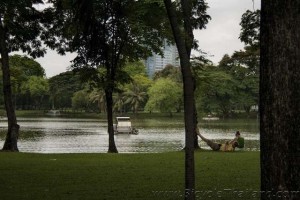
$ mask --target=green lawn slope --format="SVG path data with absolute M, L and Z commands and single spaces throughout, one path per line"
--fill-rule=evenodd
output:
M 2 152 L 0 155 L 0 200 L 68 200 L 88 200 L 92 199 L 99 200 L 127 200 L 139 199 L 143 200 L 152 199 L 183 199 L 184 187 L 184 152 L 178 152 L 151 154 L 39 154 L 17 153 L 8 153 Z M 259 199 L 259 152 L 241 152 L 227 153 L 207 151 L 199 151 L 195 153 L 196 165 L 196 199 Z

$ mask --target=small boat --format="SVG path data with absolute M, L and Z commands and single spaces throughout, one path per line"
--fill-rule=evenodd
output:
M 219 117 L 214 117 L 210 115 L 206 116 L 208 117 L 203 117 L 202 120 L 211 121 L 219 120 Z
M 138 130 L 137 129 L 132 127 L 130 117 L 116 117 L 116 122 L 118 123 L 114 124 L 114 133 L 117 134 L 127 133 L 128 134 L 133 134 L 137 135 L 138 134 Z
M 215 121 L 221 119 L 217 117 L 203 117 L 202 120 L 209 121 Z

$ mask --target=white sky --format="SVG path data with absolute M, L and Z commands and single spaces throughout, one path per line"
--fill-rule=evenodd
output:
M 254 0 L 254 6 L 252 0 L 207 0 L 209 6 L 208 13 L 212 18 L 207 25 L 207 29 L 196 31 L 194 33 L 195 37 L 199 42 L 199 47 L 202 51 L 206 52 L 212 56 L 208 58 L 215 63 L 218 63 L 222 58 L 225 53 L 231 55 L 234 51 L 243 50 L 244 44 L 240 42 L 239 37 L 240 32 L 241 28 L 239 24 L 240 23 L 242 14 L 247 10 L 253 10 L 253 5 L 255 9 L 260 9 L 260 0 Z
M 207 25 L 207 29 L 199 31 L 195 31 L 195 37 L 199 42 L 200 49 L 212 55 L 209 59 L 216 63 L 220 61 L 224 54 L 228 54 L 230 55 L 235 51 L 242 49 L 244 45 L 239 41 L 240 27 L 239 23 L 241 19 L 242 14 L 248 9 L 253 10 L 253 0 L 206 0 L 209 6 L 208 13 L 212 18 Z M 75 56 L 75 54 L 68 54 L 64 56 L 60 56 L 54 51 L 49 50 L 46 55 L 42 58 L 36 59 L 42 66 L 45 69 L 47 77 L 51 77 L 67 70 L 71 63 L 70 62 Z M 260 0 L 254 0 L 254 5 L 255 9 L 260 9 Z

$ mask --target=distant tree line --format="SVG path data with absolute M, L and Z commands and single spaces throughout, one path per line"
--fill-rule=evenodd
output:
M 196 80 L 196 102 L 198 113 L 205 115 L 214 115 L 226 118 L 234 116 L 237 112 L 244 112 L 249 117 L 252 108 L 258 105 L 258 69 L 259 63 L 258 50 L 250 47 L 245 47 L 245 50 L 235 52 L 232 56 L 224 55 L 218 66 L 214 66 L 209 60 L 204 61 L 194 59 L 192 63 L 192 67 Z M 45 72 L 41 65 L 32 59 L 25 56 L 14 55 L 10 57 L 13 97 L 14 103 L 17 110 L 32 110 L 36 109 L 41 110 L 58 109 L 64 111 L 106 112 L 105 93 L 101 88 L 93 87 L 93 81 L 84 81 L 81 74 L 75 71 L 70 71 L 59 74 L 50 78 L 45 78 Z M 146 74 L 145 67 L 142 62 L 126 63 L 125 70 L 131 78 L 129 83 L 119 85 L 113 95 L 114 101 L 113 110 L 115 113 L 142 112 L 160 112 L 169 113 L 170 117 L 175 112 L 181 112 L 183 108 L 182 80 L 180 68 L 168 65 L 162 70 L 155 73 L 153 79 L 148 78 Z M 1 97 L 1 105 L 3 105 L 3 98 Z

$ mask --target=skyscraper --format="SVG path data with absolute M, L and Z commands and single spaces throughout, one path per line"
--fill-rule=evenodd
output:
M 154 54 L 146 60 L 145 63 L 147 71 L 148 76 L 151 78 L 152 78 L 155 72 L 158 71 L 162 70 L 166 65 L 170 64 L 178 67 L 180 64 L 179 56 L 177 48 L 175 45 L 167 44 L 169 43 L 165 42 L 162 52 L 163 52 L 163 57 L 160 55 L 152 53 Z

